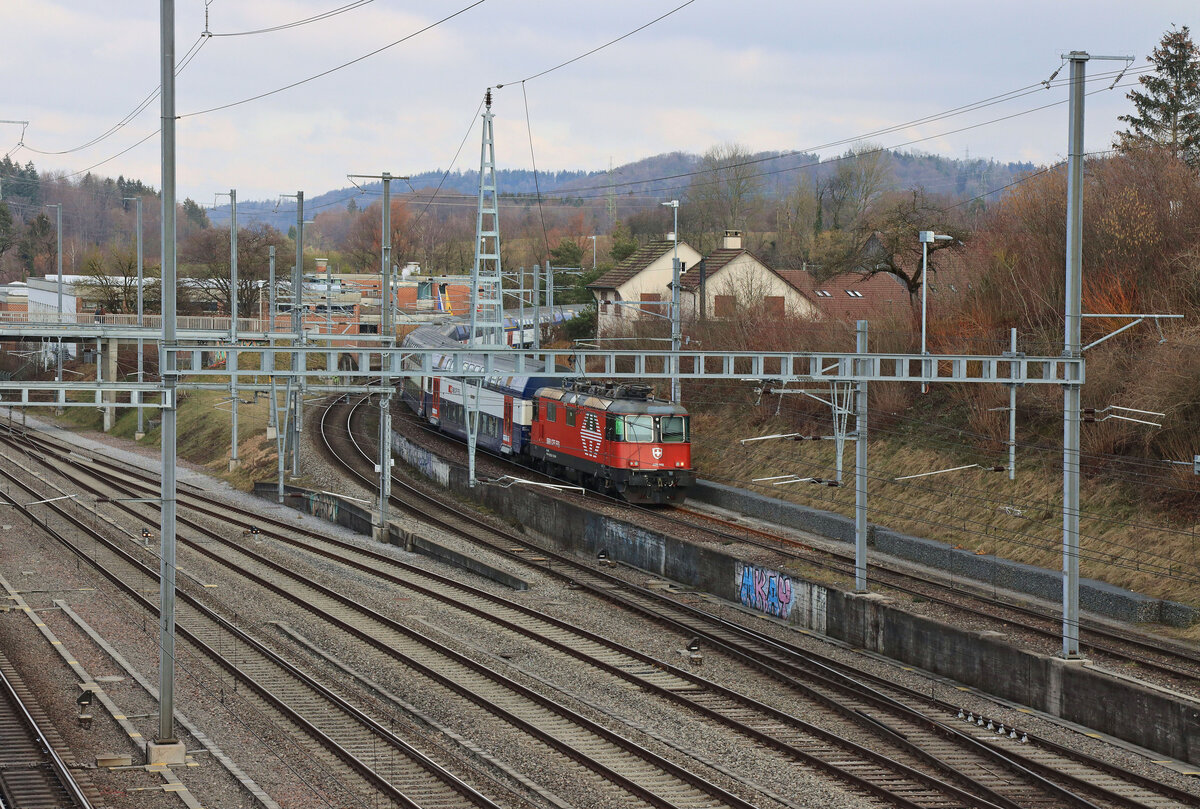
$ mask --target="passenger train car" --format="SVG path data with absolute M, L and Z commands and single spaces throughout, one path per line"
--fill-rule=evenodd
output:
M 479 384 L 444 374 L 404 380 L 402 398 L 420 417 L 442 431 L 466 441 L 467 421 L 472 408 L 478 407 L 477 445 L 558 477 L 622 497 L 632 503 L 681 503 L 694 479 L 690 456 L 690 429 L 688 413 L 682 406 L 651 398 L 648 386 L 566 382 L 546 376 L 505 374 L 502 360 L 496 361 L 499 371 Z M 404 339 L 404 348 L 462 348 L 460 326 L 420 327 Z M 436 359 L 435 368 L 450 369 L 452 358 L 448 355 Z

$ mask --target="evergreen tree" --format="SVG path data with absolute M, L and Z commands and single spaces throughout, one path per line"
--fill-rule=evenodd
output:
M 622 222 L 618 221 L 611 230 L 612 246 L 610 253 L 613 263 L 619 264 L 639 249 L 639 244 Z
M 207 229 L 211 224 L 207 214 L 203 208 L 193 200 L 189 198 L 185 198 L 181 207 L 186 221 L 198 229 Z
M 552 265 L 556 267 L 581 267 L 583 250 L 574 240 L 563 238 L 557 247 L 551 250 L 550 257 Z
M 1179 30 L 1171 30 L 1164 35 L 1159 45 L 1147 60 L 1155 66 L 1154 72 L 1138 78 L 1145 91 L 1132 90 L 1127 97 L 1135 104 L 1136 114 L 1120 116 L 1119 120 L 1129 123 L 1129 130 L 1118 134 L 1118 146 L 1122 149 L 1136 148 L 1150 142 L 1162 145 L 1193 167 L 1200 168 L 1200 53 L 1190 37 L 1188 27 L 1184 26 Z
M 15 240 L 13 219 L 7 203 L 0 202 L 0 259 L 13 245 Z

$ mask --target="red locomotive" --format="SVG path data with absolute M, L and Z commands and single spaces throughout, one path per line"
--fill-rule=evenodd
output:
M 498 371 L 478 388 L 446 374 L 406 379 L 401 395 L 418 415 L 444 432 L 465 440 L 471 411 L 478 412 L 476 439 L 480 447 L 515 459 L 556 476 L 621 497 L 631 502 L 655 504 L 682 502 L 695 477 L 691 466 L 689 416 L 682 406 L 651 398 L 648 385 L 563 382 L 525 370 L 525 375 L 506 375 L 502 369 L 508 361 L 502 358 L 492 364 Z M 403 345 L 416 348 L 461 347 L 449 328 L 421 327 L 406 337 Z M 435 360 L 434 368 L 454 367 L 448 355 Z
M 611 491 L 632 502 L 655 503 L 681 503 L 693 479 L 690 452 L 689 420 L 684 407 L 650 398 L 648 386 L 580 384 L 567 383 L 563 388 L 542 387 L 535 393 L 530 453 L 536 466 L 548 468 L 556 474 L 598 489 Z

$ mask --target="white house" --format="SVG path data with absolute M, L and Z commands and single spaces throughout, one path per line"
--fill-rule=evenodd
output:
M 598 333 L 602 335 L 627 330 L 630 325 L 640 319 L 654 318 L 656 314 L 667 315 L 671 292 L 670 288 L 676 244 L 672 238 L 647 243 L 609 272 L 588 286 L 596 298 L 598 311 Z M 682 240 L 678 245 L 678 254 L 684 273 L 701 260 L 701 254 Z

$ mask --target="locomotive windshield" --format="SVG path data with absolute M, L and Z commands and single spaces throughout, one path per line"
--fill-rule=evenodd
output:
M 679 416 L 664 416 L 659 418 L 660 424 L 660 432 L 661 436 L 660 441 L 664 443 L 683 443 L 687 441 L 686 428 L 686 421 L 685 417 Z
M 621 419 L 625 425 L 625 441 L 637 443 L 650 443 L 654 441 L 654 419 L 650 416 L 626 416 Z
M 686 443 L 688 439 L 688 431 L 687 418 L 683 416 L 671 416 L 655 417 L 647 415 L 639 415 L 617 416 L 609 415 L 606 421 L 606 439 L 610 441 L 634 443 Z

